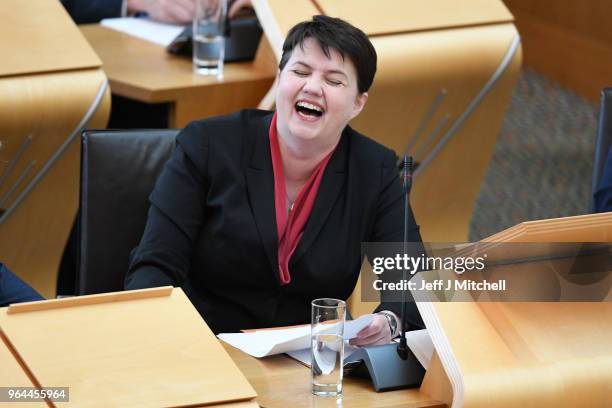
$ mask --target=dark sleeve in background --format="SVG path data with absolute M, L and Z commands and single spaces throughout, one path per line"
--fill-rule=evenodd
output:
M 597 190 L 594 195 L 594 211 L 599 213 L 612 211 L 612 148 L 609 150 L 601 180 Z
M 76 24 L 96 23 L 105 18 L 121 17 L 121 12 L 122 0 L 61 0 L 61 2 Z
M 190 125 L 177 136 L 177 146 L 157 181 L 154 189 L 149 198 L 151 204 L 144 233 L 139 245 L 132 253 L 128 272 L 125 283 L 125 289 L 138 289 L 170 285 L 181 286 L 185 283 L 189 273 L 194 246 L 202 225 L 204 214 L 205 198 L 208 186 L 206 171 L 208 152 L 207 139 L 203 130 L 203 125 Z
M 376 221 L 370 242 L 403 242 L 404 220 L 404 198 L 403 189 L 396 165 L 397 159 L 395 154 L 390 153 L 386 160 L 383 169 L 383 188 L 379 196 L 380 197 L 377 212 Z M 409 325 L 408 330 L 424 328 L 424 324 L 411 294 L 408 299 L 406 321 Z M 421 243 L 422 239 L 411 208 L 409 208 L 408 221 L 409 228 L 408 233 L 408 243 Z M 402 303 L 395 301 L 391 302 L 385 299 L 385 293 L 381 292 L 381 303 L 374 311 L 388 310 L 393 312 L 401 318 Z M 414 245 L 409 246 L 414 249 Z
M 0 263 L 0 307 L 4 307 L 10 304 L 15 303 L 43 300 L 43 297 L 8 269 L 4 264 Z

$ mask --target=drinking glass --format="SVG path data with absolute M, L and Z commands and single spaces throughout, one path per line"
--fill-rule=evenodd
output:
M 225 49 L 225 37 L 224 37 L 227 21 L 227 0 L 196 0 L 196 7 L 193 22 L 193 66 L 194 72 L 203 75 L 215 75 L 219 78 L 223 78 L 223 65 Z
M 311 341 L 311 367 L 312 393 L 319 396 L 338 396 L 342 394 L 344 343 L 343 339 L 346 309 L 345 301 L 328 298 L 321 298 L 312 301 Z

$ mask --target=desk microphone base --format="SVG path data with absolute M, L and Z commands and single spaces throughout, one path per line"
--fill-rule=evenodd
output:
M 420 386 L 424 376 L 425 370 L 410 350 L 406 360 L 402 360 L 397 352 L 397 344 L 392 344 L 373 346 L 368 346 L 360 349 L 352 354 L 345 361 L 345 368 L 349 374 L 364 378 L 370 378 L 376 392 L 381 392 L 404 388 L 412 388 Z

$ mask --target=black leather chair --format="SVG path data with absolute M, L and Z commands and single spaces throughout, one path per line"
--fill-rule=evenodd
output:
M 78 217 L 78 267 L 75 292 L 79 295 L 123 290 L 124 277 L 128 269 L 130 251 L 138 244 L 145 226 L 149 204 L 148 197 L 154 186 L 156 180 L 174 147 L 177 130 L 140 130 L 120 131 L 83 131 L 82 140 L 80 210 Z
M 604 88 L 601 94 L 599 118 L 598 127 L 598 131 L 595 149 L 595 156 L 592 181 L 592 191 L 594 194 L 599 185 L 603 172 L 612 141 L 612 88 Z

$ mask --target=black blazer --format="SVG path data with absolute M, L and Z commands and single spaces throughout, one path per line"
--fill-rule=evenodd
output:
M 195 306 L 215 333 L 236 331 L 243 329 L 306 323 L 310 321 L 310 301 L 322 297 L 347 299 L 353 290 L 359 274 L 361 262 L 361 241 L 401 241 L 403 237 L 403 199 L 394 152 L 356 132 L 347 126 L 324 174 L 311 215 L 289 265 L 292 281 L 282 287 L 279 282 L 277 251 L 278 242 L 274 202 L 274 183 L 268 132 L 272 114 L 264 111 L 245 110 L 232 115 L 192 122 L 177 137 L 177 146 L 150 196 L 151 205 L 144 234 L 138 247 L 133 253 L 126 283 L 127 289 L 169 285 L 182 285 Z M 418 228 L 411 213 L 410 241 L 421 242 Z
M 100 21 L 105 18 L 120 17 L 121 13 L 122 0 L 61 0 L 61 2 L 76 24 L 95 23 Z
M 607 160 L 606 160 L 603 172 L 598 188 L 594 194 L 594 212 L 599 213 L 612 211 L 612 148 L 610 148 L 608 152 Z

